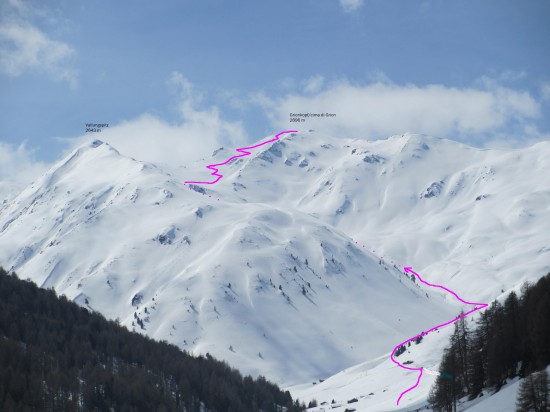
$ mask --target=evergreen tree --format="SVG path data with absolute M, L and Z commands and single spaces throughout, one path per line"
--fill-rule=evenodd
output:
M 514 292 L 507 296 L 503 305 L 496 301 L 480 313 L 474 329 L 470 332 L 464 317 L 456 322 L 454 332 L 450 340 L 450 344 L 442 359 L 442 367 L 453 369 L 449 371 L 454 377 L 454 386 L 450 386 L 443 376 L 439 377 L 432 389 L 430 399 L 436 410 L 448 410 L 451 393 L 459 397 L 466 395 L 471 399 L 477 398 L 485 387 L 498 391 L 511 378 L 518 376 L 526 376 L 530 373 L 546 368 L 550 363 L 550 313 L 550 273 L 534 284 L 524 284 L 520 298 Z
M 516 407 L 517 407 L 516 412 L 546 412 L 550 411 L 550 389 L 547 372 L 544 369 L 543 371 L 529 375 L 521 383 L 518 392 Z
M 502 386 L 507 375 L 505 352 L 503 351 L 504 337 L 504 330 L 506 326 L 503 307 L 497 300 L 491 304 L 492 317 L 487 342 L 487 368 L 486 372 L 488 385 L 498 391 Z
M 457 412 L 457 398 L 460 391 L 460 385 L 455 378 L 453 373 L 457 365 L 457 359 L 453 350 L 445 350 L 439 370 L 440 374 L 436 379 L 436 383 L 431 389 L 428 401 L 432 409 L 437 412 Z
M 455 329 L 453 334 L 451 337 L 451 350 L 455 352 L 456 356 L 456 364 L 455 375 L 459 381 L 460 386 L 462 390 L 470 394 L 470 386 L 468 370 L 469 360 L 469 332 L 464 317 L 463 317 L 456 322 L 455 323 Z
M 517 367 L 520 357 L 520 337 L 519 333 L 520 323 L 520 305 L 519 300 L 515 292 L 511 292 L 505 300 L 503 311 L 505 327 L 502 332 L 502 336 L 503 366 L 506 373 L 506 377 L 513 378 L 517 372 Z
M 468 372 L 470 384 L 469 397 L 470 400 L 475 399 L 483 391 L 485 380 L 486 360 L 486 342 L 481 331 L 481 328 L 477 328 L 471 335 L 471 338 L 469 342 L 469 355 Z
M 283 410 L 290 412 L 302 411 L 306 406 L 263 378 L 242 377 L 239 372 L 209 356 L 194 357 L 165 342 L 157 342 L 128 330 L 63 298 L 58 298 L 53 290 L 44 290 L 31 283 L 7 275 L 0 267 L 0 411 L 91 411 L 95 410 L 138 411 L 211 412 L 215 411 L 272 412 Z
M 405 346 L 403 345 L 399 347 L 395 352 L 395 356 L 397 357 L 404 353 L 406 350 Z

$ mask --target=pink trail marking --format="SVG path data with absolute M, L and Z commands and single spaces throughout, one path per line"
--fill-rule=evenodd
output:
M 397 406 L 405 394 L 414 389 L 418 386 L 422 377 L 424 368 L 413 368 L 403 365 L 395 359 L 394 355 L 398 348 L 419 337 L 423 336 L 436 329 L 453 323 L 468 315 L 484 308 L 489 304 L 482 303 L 468 302 L 459 297 L 457 294 L 444 286 L 432 284 L 426 281 L 410 267 L 405 267 L 403 271 L 413 273 L 419 281 L 431 287 L 442 289 L 450 293 L 460 301 L 465 304 L 470 305 L 476 305 L 473 309 L 445 323 L 433 327 L 427 331 L 413 337 L 395 346 L 390 356 L 393 363 L 402 368 L 407 370 L 418 371 L 419 375 L 415 384 L 401 393 L 397 400 Z M 218 167 L 225 165 L 235 159 L 251 155 L 250 150 L 277 141 L 280 135 L 299 132 L 296 130 L 289 130 L 278 133 L 273 138 L 255 145 L 236 149 L 241 154 L 233 156 L 221 163 L 207 165 L 206 168 L 212 170 L 211 175 L 217 178 L 212 181 L 185 181 L 184 184 L 207 184 L 212 185 L 217 183 L 223 176 L 219 171 Z M 371 252 L 375 253 L 375 249 Z
M 218 182 L 223 176 L 219 171 L 218 167 L 225 165 L 235 159 L 247 156 L 252 154 L 247 150 L 250 150 L 279 140 L 279 136 L 286 134 L 299 132 L 296 130 L 289 130 L 287 131 L 283 131 L 275 135 L 275 137 L 271 139 L 257 144 L 249 147 L 237 148 L 236 151 L 241 153 L 241 154 L 233 156 L 228 159 L 223 163 L 213 164 L 207 165 L 206 168 L 214 171 L 210 174 L 216 177 L 216 179 L 210 182 L 206 181 L 185 181 L 184 184 L 207 184 L 212 185 Z
M 437 325 L 426 331 L 402 342 L 395 346 L 390 356 L 393 363 L 404 369 L 414 371 L 418 371 L 419 375 L 415 384 L 401 393 L 397 400 L 397 405 L 399 405 L 400 400 L 405 394 L 414 389 L 419 385 L 423 372 L 424 367 L 413 368 L 403 365 L 395 359 L 394 355 L 398 348 L 419 337 L 423 336 L 436 329 L 453 323 L 470 314 L 480 310 L 488 306 L 488 304 L 482 303 L 469 302 L 462 299 L 454 292 L 444 286 L 432 284 L 426 281 L 410 267 L 405 267 L 404 270 L 407 273 L 413 273 L 419 281 L 431 287 L 442 289 L 450 293 L 461 302 L 468 305 L 475 305 L 475 308 L 449 321 L 439 325 Z

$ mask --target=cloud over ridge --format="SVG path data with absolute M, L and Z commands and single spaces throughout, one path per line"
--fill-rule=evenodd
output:
M 353 137 L 383 137 L 408 131 L 452 138 L 487 133 L 495 133 L 512 123 L 523 123 L 540 116 L 540 104 L 529 92 L 514 90 L 491 82 L 479 88 L 470 87 L 460 88 L 434 84 L 420 86 L 411 84 L 399 85 L 389 81 L 377 81 L 365 84 L 353 84 L 346 80 L 339 80 L 312 94 L 307 86 L 303 92 L 293 92 L 277 98 L 271 98 L 261 94 L 256 100 L 266 111 L 273 126 L 278 128 L 290 126 L 289 113 L 312 112 L 318 113 L 325 112 L 336 113 L 336 118 L 307 120 L 305 126 L 319 129 L 329 134 Z
M 20 1 L 12 0 L 2 6 L 1 10 L 4 16 L 0 22 L 0 71 L 11 77 L 17 77 L 28 71 L 44 72 L 56 81 L 66 81 L 72 88 L 77 86 L 77 71 L 68 64 L 68 60 L 76 54 L 75 50 L 67 43 L 50 38 L 47 33 L 40 29 L 33 21 L 36 16 L 41 14 L 41 12 Z

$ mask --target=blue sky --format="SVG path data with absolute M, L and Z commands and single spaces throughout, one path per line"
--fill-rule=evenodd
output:
M 455 1 L 443 0 L 169 0 L 163 1 L 3 0 L 0 11 L 0 107 L 0 178 L 11 178 L 11 170 L 16 167 L 32 175 L 81 141 L 98 137 L 108 141 L 124 153 L 146 160 L 183 163 L 210 152 L 213 148 L 252 142 L 296 125 L 289 123 L 289 112 L 325 111 L 337 114 L 336 118 L 303 123 L 299 127 L 342 136 L 375 139 L 405 132 L 425 133 L 458 140 L 479 146 L 520 145 L 550 137 L 550 0 L 471 0 Z M 87 122 L 110 123 L 109 130 L 93 135 L 83 133 Z

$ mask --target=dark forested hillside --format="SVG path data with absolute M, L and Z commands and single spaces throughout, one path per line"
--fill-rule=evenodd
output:
M 263 378 L 242 377 L 239 372 L 209 356 L 196 358 L 165 342 L 157 342 L 127 330 L 95 313 L 91 313 L 62 297 L 57 297 L 54 291 L 41 289 L 31 282 L 20 280 L 0 269 L 0 411 L 143 411 L 302 411 L 304 406 L 293 400 L 288 392 L 284 392 Z
M 464 318 L 455 323 L 455 329 L 450 342 L 450 346 L 446 349 L 440 367 L 442 375 L 438 377 L 430 395 L 430 402 L 435 411 L 455 411 L 457 399 L 466 396 L 470 399 L 478 397 L 486 387 L 498 392 L 506 380 L 517 376 L 524 377 L 535 371 L 541 370 L 550 364 L 550 273 L 534 284 L 524 284 L 520 298 L 513 292 L 508 295 L 503 304 L 495 301 L 481 314 L 474 328 L 470 330 Z

